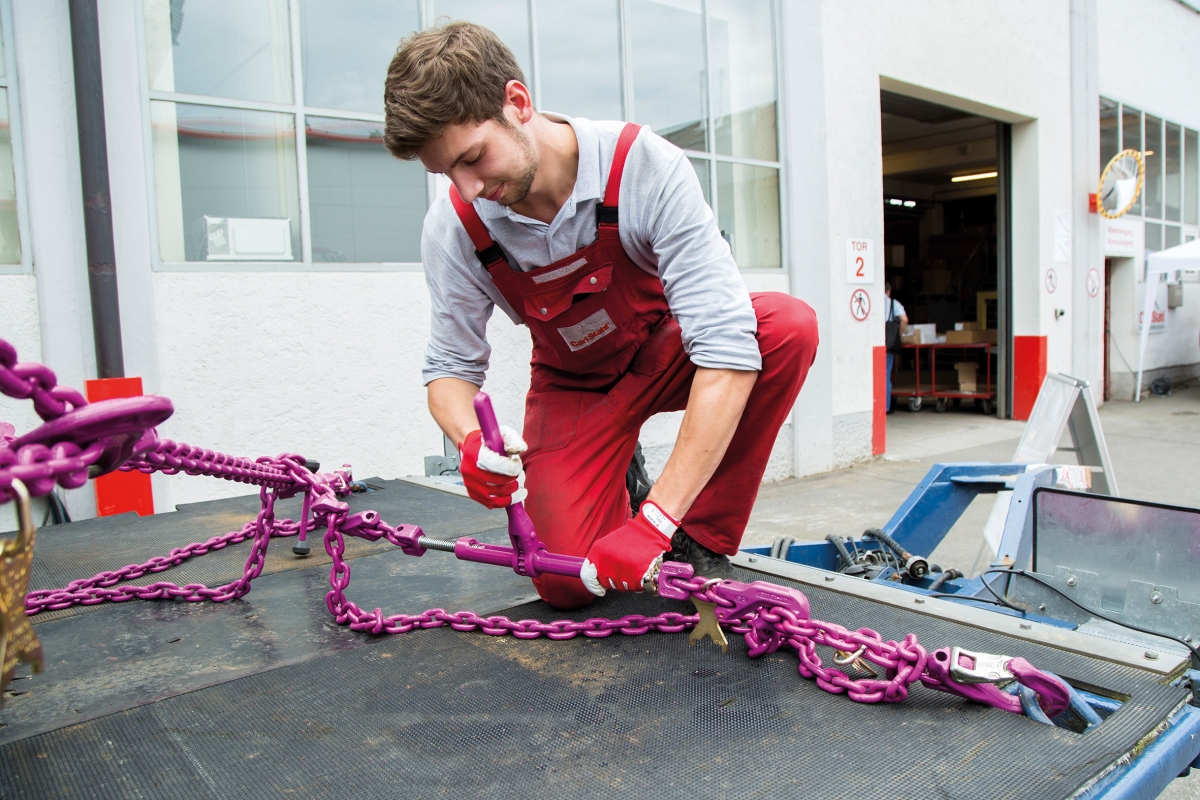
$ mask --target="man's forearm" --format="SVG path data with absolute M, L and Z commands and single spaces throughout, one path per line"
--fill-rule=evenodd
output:
M 432 415 L 441 428 L 457 447 L 467 435 L 480 427 L 472 403 L 475 394 L 479 391 L 479 387 L 467 381 L 455 378 L 439 378 L 429 383 L 427 387 L 428 406 Z
M 650 492 L 649 498 L 676 519 L 681 520 L 720 464 L 737 428 L 748 398 L 758 377 L 757 371 L 697 368 L 687 406 L 674 449 L 661 475 Z

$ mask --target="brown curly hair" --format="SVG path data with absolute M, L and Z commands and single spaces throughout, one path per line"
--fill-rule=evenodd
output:
M 402 40 L 388 68 L 384 91 L 385 121 L 383 140 L 386 147 L 396 158 L 414 160 L 424 145 L 450 126 L 469 122 L 480 123 L 494 119 L 508 126 L 502 114 L 506 86 L 510 80 L 524 81 L 523 73 L 509 48 L 490 29 L 460 20 L 415 33 Z

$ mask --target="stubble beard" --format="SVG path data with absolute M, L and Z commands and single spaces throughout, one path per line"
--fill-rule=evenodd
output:
M 506 200 L 502 198 L 500 204 L 507 206 L 511 206 L 521 203 L 529 194 L 539 163 L 537 151 L 529 134 L 514 127 L 510 127 L 509 132 L 513 139 L 518 145 L 527 163 L 527 168 L 521 175 L 512 181 L 512 198 Z

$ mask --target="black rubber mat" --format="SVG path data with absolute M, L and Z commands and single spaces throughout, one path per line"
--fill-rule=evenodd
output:
M 750 661 L 739 637 L 726 655 L 707 643 L 690 649 L 685 634 L 525 641 L 437 629 L 371 641 L 368 645 L 245 677 L 7 744 L 0 749 L 0 796 L 7 798 L 112 797 L 307 798 L 479 797 L 526 798 L 666 797 L 941 798 L 1064 798 L 1140 743 L 1187 695 L 1151 674 L 808 586 L 814 616 L 855 627 L 866 624 L 893 638 L 914 630 L 928 648 L 951 644 L 1024 657 L 1075 682 L 1128 698 L 1120 710 L 1083 736 L 916 686 L 903 704 L 864 706 L 822 691 L 796 674 L 796 656 L 784 652 Z M 516 618 L 558 618 L 650 613 L 680 605 L 645 596 L 619 595 L 567 616 L 534 602 L 509 611 Z
M 170 550 L 234 530 L 255 519 L 261 505 L 257 494 L 180 506 L 176 513 L 140 517 L 134 513 L 44 528 L 39 532 L 29 589 L 61 588 L 71 581 L 168 554 Z M 350 496 L 347 501 L 353 511 L 376 509 L 389 524 L 419 524 L 428 535 L 451 539 L 505 526 L 504 512 L 490 512 L 468 499 L 403 482 L 371 478 L 367 482 L 379 490 Z M 194 557 L 176 567 L 127 582 L 131 585 L 146 585 L 163 580 L 179 584 L 198 583 L 216 587 L 241 577 L 252 544 L 248 540 L 199 557 Z M 299 558 L 290 551 L 296 537 L 275 538 L 269 547 L 263 575 L 330 563 L 322 543 L 323 532 L 310 532 L 307 539 L 311 553 Z M 396 549 L 384 539 L 374 543 L 346 536 L 346 558 L 355 558 Z M 67 609 L 43 612 L 32 618 L 34 625 L 95 610 L 101 606 L 77 606 Z M 277 519 L 298 518 L 301 510 L 299 497 L 276 504 Z

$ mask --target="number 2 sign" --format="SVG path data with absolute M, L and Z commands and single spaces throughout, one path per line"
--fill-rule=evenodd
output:
M 849 284 L 873 284 L 875 280 L 875 266 L 872 239 L 846 238 L 846 279 Z

